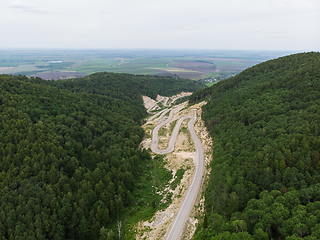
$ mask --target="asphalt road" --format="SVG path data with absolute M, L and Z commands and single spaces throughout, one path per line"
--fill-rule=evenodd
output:
M 168 148 L 164 150 L 158 150 L 158 132 L 160 128 L 171 120 L 174 112 L 176 108 L 173 108 L 170 113 L 168 119 L 155 127 L 152 138 L 151 149 L 154 152 L 158 154 L 163 154 L 168 153 L 173 151 L 175 142 L 182 122 L 186 119 L 190 118 L 191 119 L 188 124 L 188 127 L 196 148 L 196 151 L 194 157 L 195 170 L 193 178 L 181 205 L 164 239 L 171 240 L 176 240 L 180 239 L 183 229 L 193 207 L 200 189 L 204 169 L 203 164 L 203 150 L 200 142 L 193 128 L 193 125 L 196 119 L 196 110 L 194 110 L 195 115 L 194 117 L 188 116 L 183 117 L 178 120 L 169 141 Z
M 163 101 L 164 97 L 161 97 L 161 99 L 153 104 L 147 111 L 147 113 L 151 113 L 150 112 L 154 107 L 155 105 L 162 101 Z
M 150 115 L 150 113 L 155 106 L 157 104 L 163 101 L 163 106 L 165 107 L 169 107 L 178 99 L 184 97 L 182 96 L 177 97 L 173 99 L 172 100 L 171 102 L 168 106 L 167 103 L 169 99 L 169 97 L 165 97 L 161 96 L 160 100 L 154 103 L 147 111 L 147 113 L 149 113 Z M 153 120 L 150 117 L 149 121 Z M 163 109 L 162 111 L 164 111 Z M 155 117 L 154 115 L 153 117 Z
M 167 103 L 169 99 L 169 97 L 164 97 L 163 106 L 167 107 L 171 106 L 171 104 L 167 105 Z
M 166 113 L 170 110 L 168 109 L 164 109 L 154 115 L 147 120 L 150 121 L 151 121 L 157 117 L 161 114 L 165 112 Z M 163 116 L 162 115 L 158 118 L 162 118 Z

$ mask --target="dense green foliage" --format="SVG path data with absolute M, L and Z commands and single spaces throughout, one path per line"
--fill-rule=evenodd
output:
M 59 89 L 67 89 L 73 92 L 83 92 L 102 95 L 106 95 L 124 101 L 131 108 L 126 110 L 129 116 L 133 116 L 136 121 L 142 120 L 140 119 L 146 116 L 146 112 L 142 100 L 141 95 L 146 95 L 156 100 L 157 94 L 164 96 L 170 96 L 183 91 L 190 91 L 192 92 L 200 89 L 205 86 L 192 80 L 180 79 L 176 79 L 169 77 L 163 77 L 147 75 L 141 75 L 123 74 L 100 72 L 102 73 L 96 73 L 83 78 L 77 78 L 74 80 L 68 80 L 48 81 L 47 84 L 50 85 L 55 86 Z M 31 79 L 30 81 L 37 82 L 37 79 Z
M 203 224 L 198 230 L 194 239 L 320 239 L 320 164 L 319 160 L 320 138 L 320 53 L 302 53 L 268 61 L 248 69 L 236 76 L 205 89 L 197 92 L 190 98 L 192 102 L 205 98 L 209 101 L 203 108 L 203 117 L 213 139 L 213 157 L 210 176 L 205 193 L 205 216 Z
M 141 165 L 140 172 L 142 176 L 139 179 L 139 181 L 136 185 L 137 190 L 134 194 L 134 205 L 129 208 L 127 212 L 123 214 L 123 226 L 124 224 L 123 234 L 121 239 L 132 240 L 136 240 L 137 227 L 137 223 L 142 220 L 146 221 L 151 219 L 155 214 L 158 210 L 162 210 L 168 207 L 172 202 L 171 198 L 173 193 L 164 194 L 159 194 L 159 191 L 162 192 L 168 187 L 168 183 L 172 176 L 172 172 L 165 168 L 166 161 L 164 161 L 164 155 L 156 155 L 145 164 Z
M 93 74 L 89 78 L 61 81 L 45 81 L 39 78 L 27 78 L 23 76 L 0 75 L 0 239 L 100 239 L 113 235 L 111 231 L 106 230 L 108 225 L 116 221 L 125 210 L 133 204 L 133 194 L 137 189 L 136 184 L 147 165 L 151 160 L 149 153 L 138 149 L 144 133 L 139 124 L 146 111 L 140 95 L 149 89 L 156 89 L 156 85 L 150 84 L 139 92 L 135 92 L 135 86 L 128 86 L 130 79 L 129 75 L 104 74 Z M 175 93 L 185 89 L 183 83 L 180 89 L 176 87 Z M 164 95 L 172 90 L 163 89 Z M 168 89 L 172 88 L 167 80 Z

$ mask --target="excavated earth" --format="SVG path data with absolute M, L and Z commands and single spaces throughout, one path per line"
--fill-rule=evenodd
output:
M 193 142 L 187 129 L 187 124 L 189 120 L 185 120 L 181 126 L 175 145 L 174 151 L 166 155 L 165 158 L 166 163 L 165 167 L 173 173 L 172 179 L 168 182 L 168 186 L 164 191 L 157 193 L 163 195 L 163 200 L 170 191 L 172 194 L 172 202 L 168 208 L 162 211 L 158 211 L 150 221 L 138 222 L 136 239 L 163 239 L 178 210 L 190 183 L 193 175 L 194 169 L 193 157 L 195 149 Z M 204 152 L 204 158 L 206 167 L 204 175 L 207 176 L 209 170 L 208 165 L 212 155 L 212 141 L 201 118 L 201 106 L 207 103 L 203 102 L 189 107 L 186 102 L 179 105 L 178 110 L 176 110 L 171 121 L 164 126 L 165 130 L 162 130 L 163 134 L 159 134 L 159 149 L 164 149 L 166 148 L 171 135 L 173 124 L 170 124 L 183 116 L 194 116 L 194 111 L 191 109 L 196 109 L 197 113 L 197 119 L 194 126 L 195 131 L 202 145 Z M 191 239 L 195 231 L 198 220 L 197 218 L 203 210 L 203 197 L 199 194 L 196 207 L 192 211 L 185 230 L 184 231 L 182 239 Z M 146 136 L 140 146 L 147 149 L 150 148 L 152 131 L 154 127 L 160 123 L 158 117 L 142 126 L 145 130 Z M 170 189 L 170 184 L 175 178 L 176 171 L 182 167 L 187 169 L 179 185 L 174 189 Z M 150 102 L 146 97 L 146 102 Z M 145 105 L 147 109 L 150 106 Z

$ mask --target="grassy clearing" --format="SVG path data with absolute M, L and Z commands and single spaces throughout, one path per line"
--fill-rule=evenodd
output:
M 96 72 L 111 71 L 108 69 L 112 69 L 112 67 L 117 65 L 119 62 L 115 60 L 103 59 L 96 59 L 92 60 L 88 60 L 84 62 L 81 64 L 77 64 L 72 67 L 71 70 L 83 73 L 90 74 Z
M 168 129 L 164 127 L 160 128 L 160 129 L 158 133 L 158 136 L 161 137 L 166 137 L 166 135 L 168 131 Z
M 167 147 L 168 142 L 167 140 L 163 140 L 159 137 L 166 137 L 168 132 L 171 135 L 174 128 L 176 124 L 177 120 L 175 120 L 170 123 L 169 129 L 165 127 L 163 127 L 159 130 L 158 134 L 159 138 L 158 140 L 159 142 L 159 146 L 165 144 L 166 141 L 166 144 L 164 148 L 163 148 L 164 150 L 166 146 Z
M 169 131 L 172 132 L 175 126 L 178 119 L 173 121 L 170 123 Z
M 155 110 L 150 111 L 150 113 L 154 115 L 159 112 L 163 110 L 163 109 L 160 108 Z M 149 115 L 148 119 L 150 117 Z
M 172 177 L 172 172 L 168 170 L 164 167 L 166 163 L 162 155 L 156 155 L 146 166 L 143 170 L 140 180 L 136 184 L 138 190 L 135 191 L 133 197 L 134 197 L 134 201 L 133 205 L 128 208 L 124 214 L 120 218 L 123 226 L 121 232 L 122 239 L 132 240 L 135 239 L 136 231 L 136 224 L 141 221 L 150 220 L 154 215 L 156 211 L 166 209 L 171 203 L 171 194 L 167 194 L 165 203 L 162 203 L 161 200 L 163 196 L 156 193 L 163 191 Z M 115 229 L 112 231 L 116 231 L 116 224 L 110 226 L 110 228 Z
M 215 82 L 211 82 L 204 84 L 209 87 L 217 83 Z
M 184 97 L 177 99 L 173 104 L 173 105 L 177 105 L 186 101 L 188 101 L 190 96 L 184 96 Z
M 168 146 L 168 141 L 160 138 L 159 136 L 158 141 L 158 146 L 160 150 L 163 150 L 167 148 Z
M 152 124 L 149 125 L 151 126 L 147 125 L 147 127 L 145 129 L 146 138 L 151 138 L 152 136 L 152 131 L 154 128 Z M 150 132 L 151 130 L 151 134 Z
M 118 60 L 110 59 L 105 59 L 105 61 L 111 61 L 109 62 L 105 62 L 109 64 L 105 64 L 102 62 L 99 63 L 99 59 L 91 60 L 95 65 L 99 65 L 104 64 L 105 71 L 115 72 L 120 73 L 122 72 L 134 74 L 155 74 L 159 73 L 155 70 L 146 68 L 151 66 L 154 67 L 165 67 L 166 65 L 169 61 L 165 59 L 140 58 L 130 59 L 122 58 L 124 59 L 116 59 Z
M 90 74 L 96 72 L 101 72 L 103 71 L 119 73 L 143 74 L 155 74 L 158 72 L 157 71 L 140 67 L 142 66 L 132 60 L 122 59 L 90 59 L 80 64 L 78 64 L 72 67 L 71 70 L 83 73 Z
M 13 74 L 25 72 L 41 72 L 42 70 L 38 68 L 34 65 L 30 65 L 24 64 L 26 65 L 20 65 L 16 67 L 2 71 L 1 74 Z
M 139 58 L 138 58 L 130 60 L 125 60 L 129 63 L 128 64 L 132 65 L 137 64 L 141 66 L 142 65 L 147 65 L 155 67 L 164 67 L 168 64 L 172 63 L 170 59 L 166 58 L 153 58 L 145 57 L 141 57 Z
M 162 102 L 159 102 L 158 105 L 159 106 L 162 111 L 164 107 L 164 106 Z
M 179 131 L 179 133 L 187 134 L 189 131 L 187 127 L 186 126 L 182 126 Z
M 182 179 L 184 174 L 186 170 L 183 168 L 181 168 L 176 172 L 175 179 L 171 184 L 171 189 L 174 190 L 179 184 L 180 186 L 181 179 Z
M 195 151 L 195 148 L 191 135 L 187 126 L 188 122 L 184 122 L 186 123 L 183 123 L 183 125 L 181 125 L 179 132 L 179 134 L 182 134 L 186 136 L 188 140 L 187 143 L 189 145 L 189 149 L 188 147 L 187 151 L 191 151 L 191 152 Z

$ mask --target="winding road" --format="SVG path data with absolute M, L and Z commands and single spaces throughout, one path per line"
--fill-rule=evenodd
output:
M 161 99 L 153 104 L 147 111 L 147 113 L 151 113 L 150 112 L 154 107 L 155 105 L 164 100 L 164 97 L 161 96 Z
M 163 103 L 162 103 L 164 107 L 171 107 L 172 104 L 177 100 L 183 97 L 191 95 L 191 93 L 187 93 L 184 95 L 179 96 L 171 99 L 173 100 L 169 103 L 171 104 L 167 104 L 170 98 L 168 97 L 166 97 L 160 96 L 160 100 L 156 101 L 152 106 L 147 109 L 147 112 L 150 113 L 155 106 L 159 103 L 163 101 Z
M 194 116 L 188 116 L 182 117 L 178 120 L 170 138 L 167 149 L 163 150 L 158 150 L 158 132 L 160 128 L 171 120 L 173 115 L 176 108 L 172 108 L 169 115 L 168 119 L 164 121 L 155 127 L 153 131 L 151 147 L 152 151 L 158 154 L 164 154 L 172 152 L 174 148 L 174 144 L 177 138 L 178 133 L 182 122 L 186 119 L 191 119 L 188 124 L 188 128 L 194 142 L 196 149 L 194 156 L 195 172 L 191 183 L 177 213 L 175 218 L 171 224 L 170 228 L 166 234 L 164 239 L 171 240 L 176 240 L 180 239 L 182 233 L 186 222 L 192 209 L 194 205 L 200 189 L 204 169 L 203 162 L 203 150 L 200 142 L 194 130 L 193 125 L 196 119 L 196 111 L 194 108 Z
M 171 110 L 169 109 L 164 109 L 162 110 L 148 119 L 148 121 L 151 121 L 155 118 L 161 114 L 161 117 L 160 115 L 159 119 L 163 118 L 164 114 L 165 116 L 167 112 Z

